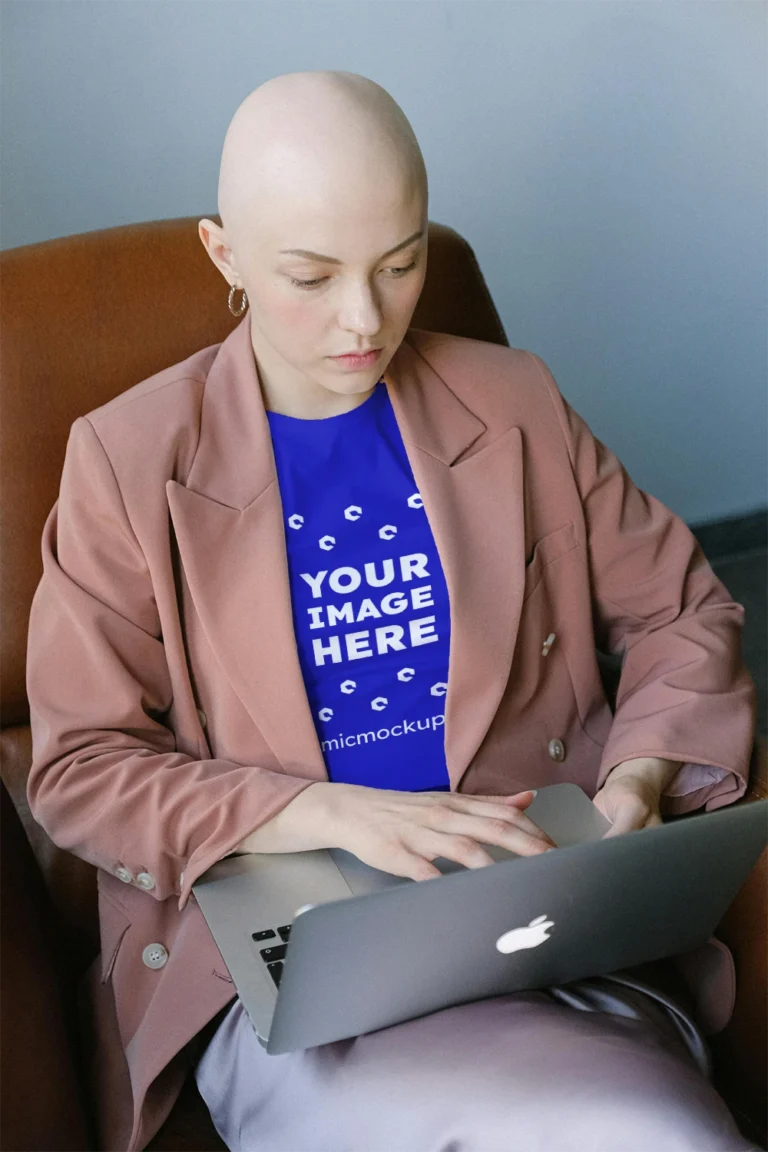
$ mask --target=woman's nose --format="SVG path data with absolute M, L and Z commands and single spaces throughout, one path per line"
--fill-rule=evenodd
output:
M 353 331 L 365 336 L 373 336 L 380 330 L 382 318 L 381 309 L 370 286 L 366 285 L 358 285 L 348 290 L 340 315 L 340 326 L 347 331 Z

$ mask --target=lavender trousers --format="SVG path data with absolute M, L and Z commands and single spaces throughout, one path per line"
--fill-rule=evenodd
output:
M 365 1035 L 275 1057 L 264 1051 L 240 1001 L 236 999 L 206 1046 L 195 1070 L 197 1085 L 220 1135 L 231 1152 L 709 1152 L 753 1152 L 757 1147 L 744 1139 L 711 1082 L 708 1049 L 694 1017 L 672 996 L 645 982 L 617 974 L 539 991 L 510 994 L 457 1006 Z

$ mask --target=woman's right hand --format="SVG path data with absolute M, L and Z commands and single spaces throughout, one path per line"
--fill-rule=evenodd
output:
M 482 847 L 483 842 L 526 856 L 539 854 L 557 845 L 522 811 L 532 802 L 534 792 L 526 791 L 507 796 L 487 796 L 445 792 L 408 792 L 329 782 L 317 782 L 302 791 L 283 810 L 244 840 L 239 851 L 262 852 L 281 852 L 333 847 L 346 849 L 374 868 L 418 881 L 442 875 L 431 861 L 441 856 L 470 868 L 482 867 L 495 861 Z

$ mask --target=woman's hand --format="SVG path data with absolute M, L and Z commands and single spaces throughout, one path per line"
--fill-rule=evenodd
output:
M 484 796 L 439 792 L 415 793 L 328 782 L 318 782 L 305 789 L 279 813 L 243 841 L 240 851 L 263 852 L 293 851 L 336 846 L 351 852 L 368 865 L 396 875 L 422 881 L 442 874 L 430 861 L 442 856 L 472 869 L 495 862 L 480 845 L 491 844 L 525 856 L 540 854 L 557 845 L 522 812 L 533 800 L 533 792 L 527 791 L 508 796 Z
M 660 795 L 680 767 L 680 763 L 659 758 L 645 757 L 623 762 L 611 771 L 602 787 L 594 797 L 593 802 L 613 825 L 603 838 L 614 836 L 628 831 L 663 824 L 660 809 Z

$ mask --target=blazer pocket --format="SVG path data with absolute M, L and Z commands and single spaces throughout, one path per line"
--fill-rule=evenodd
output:
M 539 584 L 544 570 L 561 557 L 578 547 L 578 540 L 573 522 L 569 522 L 538 540 L 534 546 L 530 559 L 525 568 L 523 601 L 527 599 Z
M 111 976 L 120 946 L 131 923 L 127 913 L 118 905 L 100 890 L 98 896 L 98 905 L 101 946 L 101 982 L 105 983 Z

